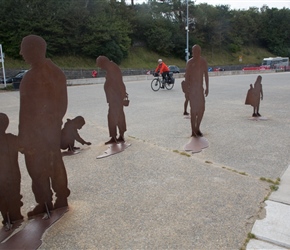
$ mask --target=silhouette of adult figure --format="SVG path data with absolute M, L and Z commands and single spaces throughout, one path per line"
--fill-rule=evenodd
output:
M 0 112 L 0 163 L 0 209 L 3 219 L 3 224 L 9 223 L 13 223 L 15 221 L 24 219 L 20 211 L 23 204 L 21 201 L 22 196 L 20 193 L 20 188 L 21 176 L 19 168 L 18 159 L 18 139 L 15 135 L 5 132 L 9 124 L 9 120 L 6 114 Z
M 87 142 L 83 139 L 81 137 L 78 132 L 78 130 L 82 128 L 85 124 L 85 121 L 83 117 L 82 116 L 78 116 L 73 119 L 67 119 L 67 121 L 64 126 L 61 132 L 61 149 L 66 150 L 64 149 L 68 149 L 68 151 L 74 151 L 80 148 L 75 147 L 75 141 L 77 141 L 83 145 L 85 144 L 87 145 L 91 145 L 91 143 L 89 142 Z
M 256 80 L 254 84 L 254 88 L 252 84 L 250 84 L 250 89 L 248 90 L 245 102 L 246 105 L 251 105 L 253 108 L 253 117 L 259 117 L 261 116 L 259 112 L 260 100 L 263 100 L 263 91 L 261 81 L 262 81 L 262 77 L 259 75 Z
M 182 81 L 181 83 L 183 93 L 184 91 L 185 97 L 184 106 L 184 110 L 183 115 L 189 115 L 189 112 L 188 114 L 187 109 L 189 101 L 189 92 L 188 85 L 186 85 L 185 81 Z
M 67 106 L 67 92 L 66 79 L 63 73 L 50 59 L 46 59 L 46 43 L 44 39 L 35 35 L 30 35 L 23 38 L 20 53 L 26 62 L 31 65 L 31 69 L 26 73 L 21 82 L 20 87 L 20 103 L 19 126 L 19 134 L 20 152 L 24 153 L 26 166 L 29 174 L 32 179 L 32 188 L 37 204 L 35 208 L 27 214 L 30 217 L 57 208 L 68 206 L 67 199 L 71 191 L 67 188 L 67 176 L 60 149 L 62 119 L 66 112 Z M 52 188 L 57 198 L 54 204 L 52 203 L 53 197 Z
M 254 111 L 253 116 L 261 116 L 259 112 L 260 102 L 260 100 L 263 100 L 263 91 L 261 81 L 262 81 L 262 77 L 259 75 L 256 80 L 254 86 L 254 94 L 255 98 L 254 103 Z
M 199 45 L 194 45 L 192 48 L 192 58 L 188 61 L 186 66 L 185 81 L 186 85 L 188 85 L 190 107 L 191 109 L 191 118 L 192 136 L 194 137 L 203 136 L 200 130 L 200 126 L 203 116 L 205 109 L 205 96 L 207 96 L 209 92 L 209 83 L 208 70 L 207 63 L 205 59 L 201 57 L 201 49 Z M 205 79 L 205 91 L 203 85 Z
M 109 106 L 108 117 L 109 136 L 110 134 L 111 139 L 104 144 L 110 144 L 120 142 L 124 142 L 124 134 L 126 130 L 126 123 L 125 116 L 123 108 L 123 101 L 127 95 L 125 86 L 122 78 L 122 74 L 120 69 L 117 64 L 111 61 L 105 56 L 99 56 L 96 60 L 96 65 L 106 71 L 106 80 L 104 86 L 104 90 L 106 95 L 106 99 Z M 117 127 L 119 131 L 119 136 L 117 139 Z

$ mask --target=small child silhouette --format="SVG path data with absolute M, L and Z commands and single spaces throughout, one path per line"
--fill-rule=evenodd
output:
M 20 188 L 21 176 L 18 161 L 18 137 L 10 133 L 5 133 L 6 130 L 9 124 L 9 119 L 6 114 L 0 112 L 0 163 L 1 161 L 0 170 L 0 209 L 3 219 L 2 224 L 12 223 L 15 221 L 21 220 L 24 218 L 21 214 L 21 207 L 23 204 L 21 200 L 22 196 L 20 193 Z
M 74 151 L 80 148 L 75 147 L 75 141 L 77 141 L 83 145 L 85 144 L 87 145 L 91 145 L 91 143 L 89 142 L 87 142 L 81 138 L 78 132 L 78 130 L 82 128 L 85 123 L 85 121 L 83 117 L 82 116 L 78 116 L 73 119 L 67 119 L 67 121 L 64 126 L 61 132 L 61 149 L 66 150 L 64 149 L 68 149 L 68 151 Z

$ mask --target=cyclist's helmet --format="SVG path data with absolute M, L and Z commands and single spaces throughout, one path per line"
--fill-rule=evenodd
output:
M 162 62 L 162 59 L 158 59 L 158 63 Z

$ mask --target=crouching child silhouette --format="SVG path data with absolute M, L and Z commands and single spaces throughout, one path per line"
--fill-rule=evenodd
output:
M 67 119 L 67 121 L 64 126 L 61 132 L 61 149 L 66 150 L 73 152 L 77 149 L 80 149 L 77 147 L 75 147 L 75 141 L 76 141 L 82 144 L 91 145 L 91 143 L 86 141 L 82 139 L 78 132 L 85 124 L 85 120 L 82 116 L 78 116 L 73 119 Z
M 21 176 L 18 161 L 18 137 L 10 133 L 5 133 L 6 130 L 9 124 L 9 119 L 6 114 L 0 113 L 0 173 L 0 209 L 3 219 L 2 223 L 5 225 L 8 224 L 12 224 L 16 221 L 22 220 L 24 218 L 21 214 L 21 207 L 23 204 L 21 200 L 22 196 L 20 193 L 20 188 Z

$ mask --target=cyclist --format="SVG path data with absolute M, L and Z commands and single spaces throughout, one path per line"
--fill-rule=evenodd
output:
M 167 76 L 168 80 L 170 76 L 169 75 L 170 70 L 166 64 L 161 60 L 163 59 L 159 59 L 158 61 L 158 65 L 156 69 L 155 68 L 155 73 L 157 73 L 161 74 L 163 79 L 161 88 L 164 88 L 165 80 L 167 74 Z

